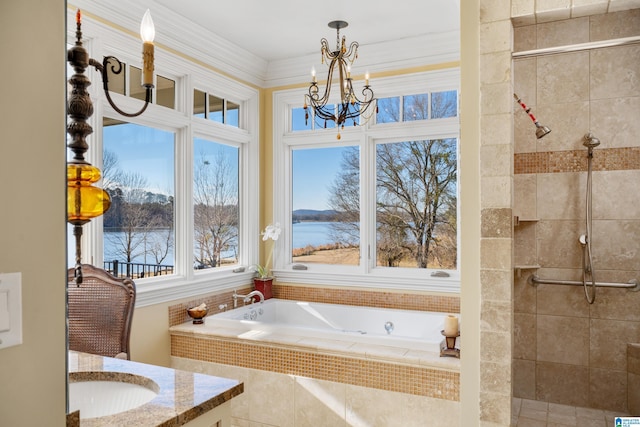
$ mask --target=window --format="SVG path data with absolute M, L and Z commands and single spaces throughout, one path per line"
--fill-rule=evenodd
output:
M 292 248 L 291 255 L 293 263 L 309 263 L 355 265 L 359 264 L 360 237 L 359 228 L 359 151 L 357 146 L 293 149 L 292 154 L 292 180 L 293 184 L 292 195 Z
M 142 69 L 132 65 L 122 62 L 119 66 L 115 59 L 110 59 L 106 68 L 109 85 L 109 90 L 114 93 L 130 97 L 135 99 L 144 100 L 146 96 L 146 88 L 141 84 L 142 80 Z M 175 80 L 156 73 L 154 88 L 152 94 L 152 102 L 171 109 L 175 109 L 176 89 Z
M 340 140 L 336 140 L 335 130 L 326 131 L 316 123 L 310 126 L 305 120 L 304 110 L 296 103 L 299 93 L 283 91 L 276 94 L 274 128 L 279 136 L 278 121 L 282 120 L 282 136 L 274 144 L 275 170 L 282 172 L 275 177 L 274 215 L 280 222 L 291 226 L 291 233 L 278 241 L 275 267 L 280 281 L 306 281 L 330 285 L 336 282 L 337 273 L 341 284 L 422 289 L 455 290 L 458 285 L 457 181 L 458 175 L 458 70 L 454 69 L 388 79 L 373 87 L 379 90 L 378 111 L 374 120 L 363 126 L 345 127 Z
M 236 265 L 238 261 L 239 202 L 238 167 L 239 152 L 237 148 L 197 138 L 194 141 L 194 178 L 193 183 L 194 223 L 194 268 L 199 270 L 218 267 L 224 265 Z
M 240 105 L 236 103 L 198 89 L 194 89 L 193 94 L 193 113 L 195 117 L 205 118 L 215 122 L 222 123 L 230 126 L 239 127 L 240 109 Z
M 258 138 L 259 94 L 257 89 L 207 69 L 164 51 L 156 56 L 153 101 L 141 116 L 129 118 L 119 115 L 109 105 L 94 72 L 89 75 L 96 90 L 91 97 L 96 107 L 90 121 L 94 131 L 88 139 L 89 149 L 84 157 L 103 171 L 103 178 L 97 185 L 107 190 L 113 202 L 106 214 L 84 225 L 82 239 L 82 261 L 106 268 L 117 274 L 133 276 L 139 291 L 136 305 L 153 304 L 175 299 L 176 292 L 183 296 L 199 294 L 249 281 L 253 273 L 237 269 L 237 265 L 249 265 L 258 262 L 258 245 L 253 244 L 259 237 L 258 192 L 250 191 L 258 186 Z M 140 59 L 124 56 L 124 74 L 109 76 L 114 102 L 126 112 L 140 110 L 144 93 L 140 88 Z M 92 35 L 101 41 L 94 46 L 117 52 L 139 52 L 139 41 L 134 37 L 128 38 L 108 27 L 99 26 Z M 69 266 L 74 265 L 74 238 L 69 239 Z M 94 59 L 103 52 L 92 52 L 90 42 L 85 45 Z M 69 32 L 69 41 L 76 35 Z
M 111 196 L 112 206 L 103 216 L 104 250 L 105 268 L 117 275 L 139 278 L 151 275 L 155 276 L 173 273 L 175 247 L 174 202 L 174 169 L 175 133 L 107 118 L 103 118 L 103 165 L 102 169 L 103 187 Z

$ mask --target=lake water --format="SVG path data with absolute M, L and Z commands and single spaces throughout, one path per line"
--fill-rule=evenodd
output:
M 292 225 L 292 239 L 294 248 L 303 248 L 309 245 L 314 246 L 318 246 L 333 243 L 333 239 L 330 238 L 331 222 L 301 222 Z M 105 238 L 104 260 L 109 261 L 123 258 L 117 256 L 117 252 L 114 246 L 109 242 L 110 238 Z M 69 236 L 69 254 L 68 258 L 69 266 L 74 266 L 74 252 L 75 242 L 72 233 Z M 164 265 L 173 265 L 174 261 L 173 256 L 173 251 L 171 251 L 163 262 Z M 146 263 L 155 263 L 155 258 L 151 255 L 146 255 Z M 134 259 L 134 262 L 145 263 L 145 256 L 139 256 Z M 234 253 L 230 251 L 222 256 L 225 257 L 233 257 Z M 105 234 L 118 233 L 116 232 L 109 232 Z

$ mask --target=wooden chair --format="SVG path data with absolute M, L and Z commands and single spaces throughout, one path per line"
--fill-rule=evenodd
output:
M 136 294 L 136 289 L 133 280 L 129 278 L 122 279 L 117 278 L 106 271 L 87 264 L 82 264 L 82 282 L 78 286 L 74 277 L 75 271 L 74 267 L 68 270 L 67 294 L 68 314 L 68 333 L 69 349 L 98 355 L 130 359 L 130 333 Z

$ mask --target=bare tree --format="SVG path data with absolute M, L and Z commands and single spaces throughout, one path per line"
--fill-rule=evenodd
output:
M 342 242 L 349 246 L 359 245 L 360 237 L 360 182 L 359 151 L 357 147 L 346 147 L 342 157 L 341 171 L 335 178 L 330 188 L 330 196 L 329 203 L 332 209 L 337 212 L 337 221 L 331 222 L 331 236 L 335 242 Z
M 200 268 L 215 267 L 221 264 L 221 255 L 223 251 L 234 249 L 238 238 L 238 196 L 237 180 L 233 179 L 231 166 L 223 151 L 218 151 L 213 160 L 213 165 L 203 152 L 194 169 L 194 233 L 196 247 L 195 260 Z
M 456 144 L 455 139 L 437 139 L 433 140 L 410 141 L 390 144 L 379 144 L 377 148 L 377 221 L 389 225 L 396 223 L 395 228 L 404 228 L 412 238 L 413 254 L 417 268 L 427 268 L 431 245 L 436 241 L 435 231 L 439 224 L 443 224 L 450 220 L 445 214 L 455 206 L 455 190 L 457 174 Z
M 455 139 L 434 139 L 380 144 L 376 145 L 376 192 L 377 260 L 380 265 L 398 266 L 401 260 L 413 259 L 417 268 L 425 268 L 429 265 L 454 269 L 456 262 L 456 220 L 457 150 Z M 342 215 L 353 222 L 355 226 L 348 221 L 336 224 L 343 233 L 350 231 L 354 235 L 359 232 L 357 225 L 360 210 L 358 189 L 360 184 L 358 150 L 345 151 L 340 172 L 331 189 L 331 206 Z M 457 110 L 456 92 L 432 93 L 431 104 L 426 94 L 406 97 L 402 117 L 406 121 L 434 118 L 454 117 Z M 396 122 L 401 119 L 399 101 L 385 100 L 380 106 L 384 116 L 380 118 L 380 122 Z

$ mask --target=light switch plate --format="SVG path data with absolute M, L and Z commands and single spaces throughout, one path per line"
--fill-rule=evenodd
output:
M 12 346 L 22 344 L 22 312 L 21 289 L 21 273 L 5 273 L 0 275 L 0 349 L 6 348 Z

